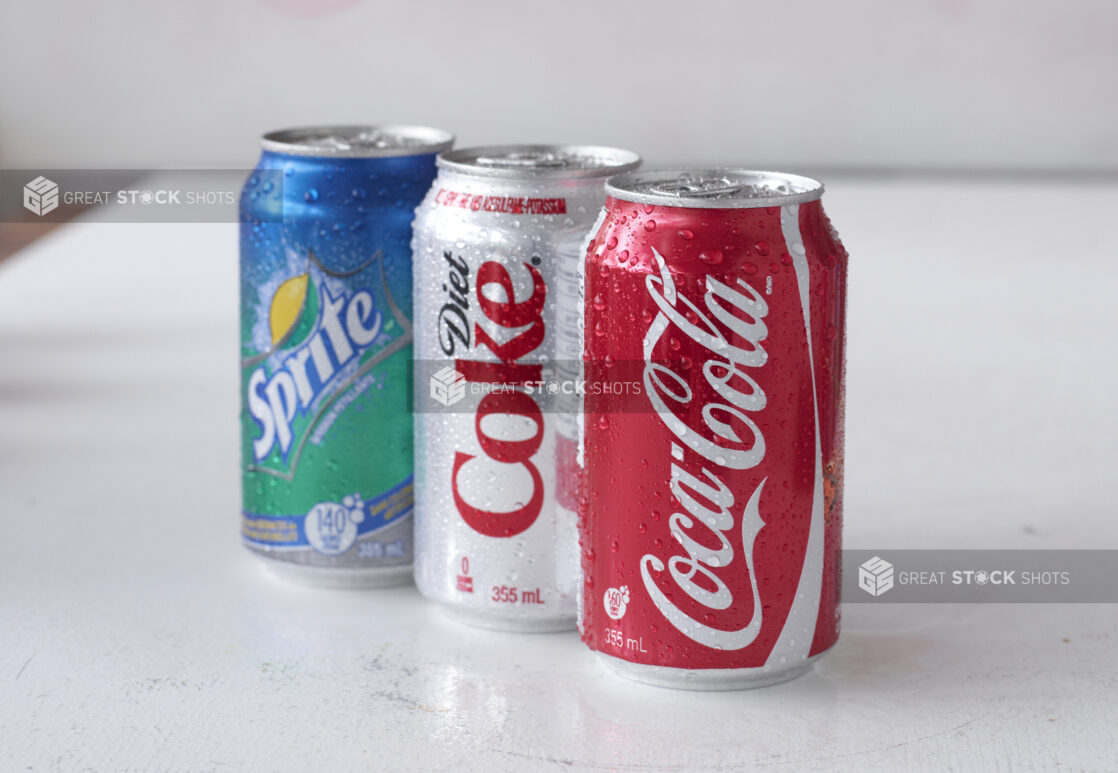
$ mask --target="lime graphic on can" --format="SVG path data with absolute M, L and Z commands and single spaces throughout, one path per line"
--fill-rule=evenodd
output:
M 242 536 L 245 544 L 276 572 L 311 583 L 341 586 L 383 585 L 409 581 L 411 575 L 413 488 L 409 369 L 412 345 L 411 220 L 435 175 L 435 155 L 451 144 L 446 132 L 416 127 L 332 127 L 277 132 L 264 136 L 262 157 L 241 195 L 241 322 Z

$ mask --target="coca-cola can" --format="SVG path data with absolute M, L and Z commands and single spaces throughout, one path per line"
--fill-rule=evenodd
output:
M 557 466 L 563 458 L 573 465 L 576 434 L 569 404 L 559 382 L 574 375 L 558 361 L 579 362 L 577 279 L 587 235 L 605 199 L 604 179 L 638 166 L 638 154 L 619 149 L 584 146 L 525 145 L 464 149 L 440 155 L 437 178 L 417 212 L 413 237 L 415 310 L 415 578 L 420 591 L 453 617 L 482 627 L 519 631 L 567 630 L 575 627 L 579 577 L 576 503 L 571 489 L 558 490 Z M 570 320 L 559 319 L 560 307 L 567 310 Z
M 585 411 L 581 441 L 580 531 L 584 578 L 580 622 L 581 637 L 611 670 L 639 681 L 676 688 L 735 689 L 776 683 L 803 673 L 838 640 L 842 495 L 846 253 L 821 206 L 822 184 L 797 175 L 729 169 L 695 169 L 622 174 L 607 181 L 607 201 L 583 264 Z

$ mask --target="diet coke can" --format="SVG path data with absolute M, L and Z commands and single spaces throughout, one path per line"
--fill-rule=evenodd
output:
M 584 579 L 580 623 L 582 638 L 612 670 L 639 681 L 676 688 L 735 689 L 777 683 L 806 671 L 838 638 L 843 458 L 843 395 L 846 253 L 821 206 L 822 184 L 796 175 L 725 169 L 623 174 L 608 180 L 606 205 L 584 262 L 584 362 L 586 378 L 580 517 Z
M 465 149 L 440 155 L 438 177 L 416 214 L 414 237 L 416 584 L 454 618 L 483 627 L 523 632 L 574 629 L 579 581 L 576 503 L 572 490 L 557 491 L 561 418 L 573 464 L 575 423 L 559 414 L 566 406 L 558 358 L 579 362 L 577 278 L 587 234 L 605 199 L 603 183 L 608 176 L 636 168 L 640 158 L 630 151 L 588 146 L 511 146 Z M 572 312 L 570 321 L 559 319 L 560 297 Z

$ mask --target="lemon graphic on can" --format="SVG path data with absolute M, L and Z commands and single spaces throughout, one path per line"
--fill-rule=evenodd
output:
M 302 342 L 312 330 L 318 315 L 318 293 L 313 280 L 307 272 L 285 280 L 277 289 L 272 299 L 269 314 L 272 351 Z

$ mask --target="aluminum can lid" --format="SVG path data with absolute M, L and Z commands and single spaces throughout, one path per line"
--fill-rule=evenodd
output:
M 607 179 L 606 194 L 617 199 L 638 203 L 673 207 L 713 209 L 756 208 L 804 203 L 820 198 L 823 193 L 823 184 L 815 179 L 787 173 L 726 168 L 692 168 L 642 171 L 616 175 Z
M 609 147 L 574 145 L 502 145 L 460 149 L 442 153 L 437 160 L 438 167 L 467 175 L 513 179 L 531 179 L 548 178 L 553 179 L 602 178 L 636 169 L 641 160 L 639 155 L 631 151 Z
M 293 128 L 269 132 L 260 139 L 264 150 L 281 154 L 314 157 L 343 158 L 367 158 L 420 155 L 440 152 L 452 147 L 454 136 L 443 130 L 428 127 L 396 125 L 380 126 L 362 125 Z

